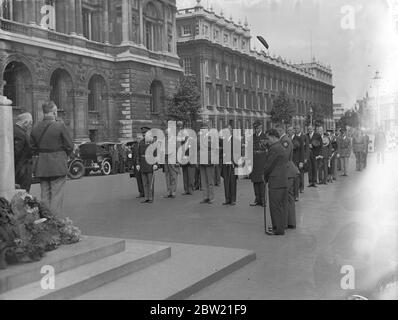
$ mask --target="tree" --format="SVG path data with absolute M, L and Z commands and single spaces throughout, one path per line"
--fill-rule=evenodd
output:
M 168 104 L 168 115 L 169 119 L 177 121 L 182 121 L 189 126 L 192 126 L 193 123 L 198 120 L 201 107 L 200 96 L 200 92 L 195 80 L 193 77 L 183 77 L 181 80 L 176 93 L 169 99 Z
M 273 106 L 269 114 L 271 117 L 271 121 L 274 123 L 281 123 L 286 125 L 291 123 L 292 121 L 293 116 L 295 112 L 295 108 L 291 105 L 288 97 L 284 91 L 282 91 L 279 95 L 274 102 Z
M 338 123 L 338 126 L 341 128 L 346 128 L 347 126 L 350 127 L 355 128 L 359 127 L 360 123 L 359 117 L 359 113 L 357 111 L 353 110 L 349 110 L 345 112 L 345 113 L 341 118 Z

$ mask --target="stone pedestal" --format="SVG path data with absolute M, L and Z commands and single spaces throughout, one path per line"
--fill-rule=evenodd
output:
M 12 102 L 5 97 L 0 95 L 0 197 L 4 197 L 9 201 L 15 193 L 15 179 L 14 156 L 13 129 L 13 116 L 11 104 Z

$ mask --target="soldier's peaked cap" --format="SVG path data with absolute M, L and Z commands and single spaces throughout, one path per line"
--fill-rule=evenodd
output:
M 150 130 L 150 128 L 146 126 L 142 127 L 141 126 L 141 131 L 145 131 L 145 132 Z
M 254 120 L 253 127 L 255 128 L 261 126 L 262 126 L 262 122 L 260 120 L 256 120 L 255 122 Z

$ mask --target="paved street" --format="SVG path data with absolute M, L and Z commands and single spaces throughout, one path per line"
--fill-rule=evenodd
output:
M 234 207 L 223 207 L 223 187 L 216 188 L 216 202 L 211 205 L 199 204 L 202 195 L 197 191 L 194 196 L 182 196 L 182 180 L 179 176 L 179 196 L 175 199 L 162 199 L 165 183 L 161 171 L 156 175 L 155 204 L 141 204 L 135 197 L 137 193 L 136 182 L 127 175 L 105 177 L 95 176 L 76 181 L 68 181 L 64 206 L 66 215 L 73 219 L 85 234 L 91 235 L 219 246 L 254 250 L 257 255 L 257 260 L 193 296 L 194 299 L 308 299 L 341 298 L 348 294 L 339 287 L 344 274 L 339 273 L 342 265 L 352 265 L 355 269 L 355 292 L 372 285 L 373 276 L 379 277 L 390 270 L 397 261 L 396 250 L 398 194 L 397 170 L 393 166 L 396 162 L 396 155 L 390 154 L 384 167 L 374 165 L 374 157 L 370 154 L 369 167 L 364 173 L 353 171 L 354 161 L 352 157 L 350 174 L 348 178 L 339 177 L 338 181 L 330 185 L 306 190 L 297 206 L 298 229 L 287 233 L 286 237 L 268 237 L 264 233 L 262 208 L 251 208 L 248 204 L 254 200 L 250 180 L 240 180 L 238 184 L 238 204 Z M 32 194 L 39 195 L 39 187 L 35 184 Z

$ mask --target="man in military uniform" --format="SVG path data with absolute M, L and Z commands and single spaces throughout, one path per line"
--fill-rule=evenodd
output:
M 266 159 L 267 150 L 266 145 L 266 137 L 262 129 L 262 125 L 261 121 L 257 120 L 253 124 L 254 131 L 253 140 L 253 166 L 251 174 L 249 176 L 253 184 L 255 196 L 255 202 L 249 205 L 252 206 L 265 206 L 266 203 L 265 198 L 264 168 L 264 164 Z
M 141 172 L 141 174 L 144 190 L 145 199 L 140 203 L 153 203 L 154 197 L 154 173 L 157 169 L 157 165 L 148 164 L 145 154 L 148 147 L 153 143 L 153 139 L 146 137 L 146 133 L 151 129 L 148 127 L 142 127 L 141 131 L 144 137 L 139 143 L 138 148 L 138 162 L 136 166 L 137 170 Z
M 63 121 L 57 119 L 57 107 L 53 101 L 42 104 L 43 113 L 44 117 L 42 121 L 36 124 L 33 129 L 31 134 L 32 140 L 32 148 L 38 156 L 34 169 L 35 176 L 40 179 L 41 191 L 41 199 L 48 208 L 56 215 L 62 215 L 62 209 L 64 194 L 64 190 L 68 168 L 67 163 L 68 157 L 73 151 L 74 146 L 73 141 Z
M 278 131 L 275 129 L 271 129 L 267 131 L 267 135 L 269 150 L 265 163 L 264 170 L 264 175 L 265 179 L 268 183 L 268 188 L 271 218 L 273 227 L 272 230 L 265 230 L 267 235 L 284 235 L 286 226 L 286 206 L 288 195 L 288 155 L 285 149 L 280 142 L 280 137 Z
M 139 163 L 139 159 L 138 148 L 140 143 L 143 139 L 142 132 L 141 134 L 137 134 L 137 141 L 133 144 L 132 149 L 132 154 L 133 172 L 133 176 L 135 176 L 137 182 L 137 186 L 139 193 L 140 194 L 136 197 L 139 198 L 144 198 L 145 196 L 144 189 L 141 172 L 140 170 L 137 170 L 137 166 Z
M 183 176 L 184 194 L 182 195 L 191 195 L 194 193 L 195 187 L 196 164 L 189 161 L 191 151 L 197 159 L 196 152 L 198 150 L 194 150 L 194 146 L 193 137 L 186 136 L 184 140 L 181 142 L 182 148 L 182 156 L 184 161 L 181 164 Z
M 280 137 L 280 141 L 285 151 L 288 158 L 287 170 L 288 182 L 288 200 L 286 204 L 287 215 L 286 216 L 286 228 L 293 229 L 297 228 L 296 227 L 295 198 L 294 192 L 295 184 L 295 180 L 299 173 L 298 169 L 293 162 L 293 144 L 291 140 L 287 135 L 282 125 L 277 125 L 276 128 Z

